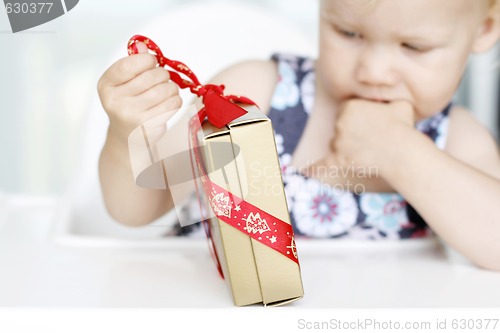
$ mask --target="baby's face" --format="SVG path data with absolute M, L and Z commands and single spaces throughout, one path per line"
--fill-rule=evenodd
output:
M 320 49 L 317 72 L 322 86 L 337 104 L 351 98 L 360 98 L 379 101 L 407 100 L 415 107 L 417 119 L 425 118 L 442 110 L 451 99 L 460 81 L 471 49 L 487 9 L 486 2 L 473 0 L 322 0 L 320 26 Z

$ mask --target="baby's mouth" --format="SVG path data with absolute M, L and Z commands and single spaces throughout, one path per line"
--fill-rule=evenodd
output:
M 390 100 L 380 99 L 367 99 L 374 102 L 383 103 L 387 104 L 390 103 Z
M 387 104 L 391 102 L 391 100 L 378 97 L 369 97 L 358 96 L 354 97 L 357 98 L 373 102 L 379 103 L 383 103 Z

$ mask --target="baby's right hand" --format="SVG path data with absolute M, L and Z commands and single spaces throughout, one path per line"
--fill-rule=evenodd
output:
M 177 84 L 170 80 L 169 74 L 163 67 L 157 67 L 157 61 L 155 57 L 147 52 L 147 46 L 142 43 L 137 43 L 139 54 L 128 56 L 117 61 L 103 74 L 98 83 L 98 92 L 103 106 L 108 115 L 110 122 L 108 135 L 112 135 L 127 145 L 128 136 L 133 129 L 150 119 L 163 113 L 175 110 L 181 107 L 182 103 Z

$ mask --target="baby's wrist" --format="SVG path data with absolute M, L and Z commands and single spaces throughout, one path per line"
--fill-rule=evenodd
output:
M 120 135 L 114 131 L 110 128 L 109 127 L 107 134 L 106 139 L 103 150 L 106 150 L 113 153 L 113 155 L 118 155 L 122 156 L 126 154 L 128 157 L 128 138 L 126 138 L 122 135 Z
M 383 154 L 379 154 L 377 162 L 379 166 L 381 176 L 389 180 L 393 177 L 404 174 L 407 168 L 409 163 L 413 163 L 415 155 L 425 155 L 424 152 L 428 149 L 434 150 L 435 146 L 429 138 L 423 134 L 413 129 L 410 131 L 401 131 L 397 137 L 397 139 L 388 145 Z

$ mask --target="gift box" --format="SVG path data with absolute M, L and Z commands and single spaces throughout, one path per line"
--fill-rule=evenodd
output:
M 259 303 L 266 305 L 283 305 L 299 299 L 303 296 L 303 289 L 299 261 L 285 195 L 272 124 L 251 100 L 243 96 L 223 95 L 224 85 L 201 84 L 196 76 L 184 63 L 164 57 L 158 46 L 148 38 L 136 34 L 128 43 L 128 54 L 138 54 L 136 43 L 143 42 L 156 56 L 159 66 L 169 67 L 170 78 L 182 88 L 187 88 L 203 100 L 203 108 L 196 113 L 184 112 L 187 118 L 177 117 L 175 122 L 170 121 L 176 117 L 167 114 L 158 116 L 135 129 L 129 136 L 129 149 L 135 182 L 141 187 L 161 189 L 169 189 L 176 209 L 181 207 L 184 196 L 191 191 L 190 185 L 194 183 L 202 217 L 218 268 L 229 286 L 235 305 L 241 306 Z M 183 221 L 182 210 L 177 214 L 182 227 L 193 221 Z M 184 149 L 182 145 L 184 139 L 190 145 Z
M 231 292 L 235 305 L 241 306 L 259 303 L 266 305 L 281 305 L 300 299 L 303 295 L 303 288 L 299 263 L 283 186 L 273 130 L 270 119 L 255 106 L 246 105 L 242 107 L 248 112 L 221 128 L 214 127 L 209 121 L 204 121 L 196 136 L 198 141 L 195 145 L 199 149 L 202 165 L 198 165 L 200 188 L 204 188 L 206 206 L 210 206 L 213 215 L 210 219 L 210 233 L 223 274 Z

